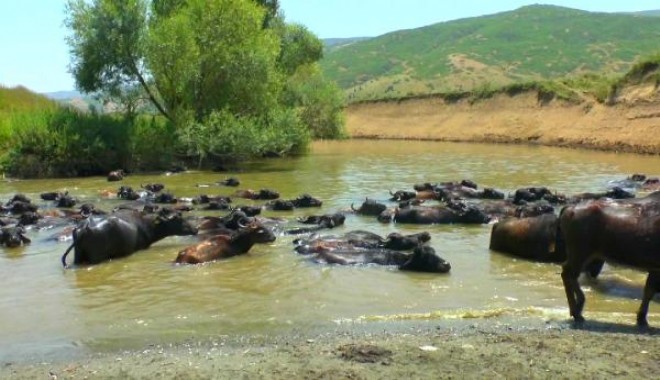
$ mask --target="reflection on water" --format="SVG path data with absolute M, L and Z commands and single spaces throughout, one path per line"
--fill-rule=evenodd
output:
M 411 233 L 426 230 L 432 233 L 431 245 L 453 265 L 450 275 L 406 273 L 383 267 L 337 267 L 312 264 L 292 251 L 292 237 L 280 237 L 271 245 L 257 245 L 245 256 L 199 266 L 178 267 L 171 264 L 179 249 L 195 242 L 195 237 L 170 237 L 130 257 L 87 268 L 63 271 L 58 260 L 68 244 L 46 240 L 55 230 L 28 232 L 32 246 L 0 251 L 0 273 L 4 286 L 0 288 L 0 359 L 84 349 L 101 349 L 212 335 L 249 333 L 266 334 L 300 331 L 339 323 L 407 319 L 487 318 L 498 315 L 542 315 L 548 318 L 565 319 L 569 318 L 558 266 L 525 261 L 488 251 L 490 226 L 407 226 L 376 223 L 375 218 L 348 215 L 345 226 L 333 233 L 363 228 L 383 235 L 393 231 Z M 315 143 L 312 154 L 305 157 L 252 163 L 233 173 L 191 172 L 172 176 L 156 175 L 129 176 L 122 184 L 136 187 L 151 182 L 161 182 L 178 197 L 189 197 L 201 194 L 230 195 L 235 189 L 223 187 L 198 188 L 196 184 L 211 184 L 228 176 L 239 177 L 242 188 L 278 190 L 286 199 L 308 192 L 324 201 L 323 209 L 265 213 L 292 219 L 296 216 L 347 209 L 351 203 L 359 204 L 367 197 L 386 201 L 389 190 L 410 189 L 414 183 L 467 179 L 508 192 L 524 186 L 541 185 L 566 193 L 602 190 L 610 180 L 621 179 L 633 173 L 660 174 L 660 157 L 536 147 L 448 143 L 356 140 L 352 141 Z M 620 319 L 625 323 L 633 323 L 645 275 L 630 270 L 608 267 L 596 283 L 584 283 L 587 294 L 586 317 Z M 44 208 L 50 205 L 38 199 L 41 192 L 66 190 L 84 202 L 94 202 L 107 211 L 122 201 L 103 199 L 99 190 L 116 188 L 120 185 L 98 178 L 19 181 L 0 183 L 0 200 L 4 202 L 16 192 L 25 193 Z M 658 305 L 651 305 L 650 324 L 660 324 Z M 239 204 L 259 204 L 254 202 L 234 200 Z

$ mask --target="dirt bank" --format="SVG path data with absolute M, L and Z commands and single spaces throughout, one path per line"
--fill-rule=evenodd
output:
M 484 321 L 469 321 L 462 324 L 448 326 L 432 322 L 402 322 L 384 325 L 375 323 L 366 328 L 346 327 L 316 335 L 276 337 L 217 337 L 170 346 L 151 345 L 139 350 L 95 354 L 85 358 L 55 362 L 42 362 L 30 364 L 2 363 L 0 377 L 4 379 L 84 379 L 150 379 L 155 378 L 216 379 L 436 379 L 440 378 L 575 379 L 648 378 L 660 372 L 660 341 L 657 329 L 641 332 L 632 326 L 592 322 L 588 322 L 584 329 L 574 329 L 565 321 L 488 320 Z
M 396 101 L 385 101 L 350 105 L 347 110 L 347 127 L 351 136 L 359 138 L 419 139 L 449 141 L 539 144 L 543 145 L 575 147 L 639 153 L 660 154 L 660 91 L 654 87 L 640 86 L 621 92 L 614 105 L 608 106 L 587 98 L 578 104 L 555 99 L 541 99 L 535 91 L 512 96 L 501 94 L 489 99 L 473 102 L 466 100 L 447 102 L 440 98 L 413 99 Z

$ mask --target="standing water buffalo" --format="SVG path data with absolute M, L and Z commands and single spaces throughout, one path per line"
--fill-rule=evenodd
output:
M 270 230 L 257 221 L 252 221 L 250 224 L 243 226 L 235 233 L 231 235 L 222 234 L 214 236 L 196 245 L 192 246 L 180 251 L 174 262 L 178 264 L 197 264 L 231 257 L 247 253 L 255 243 L 269 243 L 275 241 L 276 237 Z
M 587 262 L 595 258 L 610 261 L 649 272 L 644 289 L 642 302 L 637 314 L 637 325 L 648 326 L 647 315 L 650 300 L 660 288 L 660 192 L 655 192 L 643 198 L 615 201 L 608 199 L 602 199 L 565 207 L 560 214 L 559 228 L 565 242 L 567 259 L 563 265 L 562 278 L 567 297 L 570 313 L 576 322 L 584 321 L 582 314 L 585 298 L 578 281 L 579 274 Z
M 98 218 L 89 218 L 83 221 L 73 232 L 73 243 L 65 252 L 61 259 L 62 263 L 66 268 L 66 256 L 74 248 L 74 265 L 89 264 L 96 264 L 111 259 L 127 256 L 139 250 L 148 248 L 151 244 L 168 236 L 177 235 L 193 235 L 197 233 L 197 229 L 182 217 L 181 213 L 166 209 L 162 209 L 156 214 L 146 214 L 131 210 L 120 210 L 106 217 Z

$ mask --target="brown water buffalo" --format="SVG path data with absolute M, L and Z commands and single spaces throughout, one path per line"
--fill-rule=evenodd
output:
M 516 218 L 508 218 L 494 224 L 491 231 L 490 242 L 489 248 L 492 250 L 502 252 L 537 261 L 559 263 L 565 261 L 565 253 L 562 249 L 558 251 L 556 242 L 558 217 L 554 214 L 544 214 L 536 217 Z
M 578 277 L 585 264 L 594 259 L 609 261 L 649 272 L 641 304 L 637 314 L 637 325 L 648 326 L 647 315 L 649 303 L 653 296 L 660 288 L 660 192 L 654 192 L 646 197 L 637 199 L 618 200 L 604 199 L 596 200 L 565 207 L 560 214 L 559 229 L 565 243 L 567 259 L 563 265 L 562 278 L 567 297 L 570 313 L 576 322 L 584 321 L 582 314 L 585 298 L 578 281 Z
M 108 181 L 120 181 L 124 179 L 125 174 L 124 170 L 120 169 L 118 170 L 112 171 L 108 173 L 107 178 Z
M 23 227 L 19 225 L 13 226 L 5 226 L 0 229 L 0 245 L 3 245 L 9 248 L 12 248 L 31 243 L 31 240 L 24 235 L 25 231 Z
M 234 194 L 235 197 L 256 200 L 274 200 L 279 198 L 280 196 L 279 192 L 269 189 L 262 189 L 258 191 L 251 190 L 250 188 L 246 190 L 237 190 Z
M 89 264 L 96 264 L 111 259 L 127 256 L 139 250 L 145 249 L 155 242 L 172 235 L 193 235 L 197 233 L 197 229 L 182 217 L 181 213 L 166 209 L 162 209 L 156 214 L 146 214 L 131 210 L 120 210 L 106 217 L 85 219 L 73 232 L 73 243 L 65 252 L 61 259 L 62 263 L 66 268 L 66 256 L 74 248 L 74 265 Z
M 267 228 L 260 223 L 254 221 L 249 224 L 240 228 L 236 233 L 229 235 L 223 234 L 214 236 L 198 244 L 186 248 L 178 253 L 175 263 L 180 264 L 197 264 L 231 257 L 247 253 L 255 243 L 270 243 L 276 240 L 275 235 Z

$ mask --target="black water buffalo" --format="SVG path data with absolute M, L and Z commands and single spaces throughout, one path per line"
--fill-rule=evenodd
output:
M 204 194 L 202 194 L 192 199 L 192 203 L 196 205 L 199 204 L 207 204 L 214 201 L 219 202 L 227 203 L 227 204 L 232 202 L 231 198 L 227 196 L 211 196 Z
M 31 240 L 24 235 L 25 231 L 23 227 L 19 225 L 13 226 L 5 226 L 0 229 L 0 245 L 3 245 L 9 248 L 13 248 L 22 245 L 31 243 Z
M 637 314 L 637 325 L 648 326 L 647 315 L 649 303 L 653 296 L 660 288 L 660 192 L 655 192 L 643 198 L 620 200 L 603 199 L 585 202 L 565 207 L 560 214 L 559 229 L 565 243 L 567 259 L 563 265 L 562 278 L 567 297 L 570 313 L 576 322 L 584 321 L 582 314 L 585 298 L 578 281 L 578 277 L 585 264 L 594 259 L 609 261 L 649 272 L 644 290 L 642 301 Z
M 137 200 L 141 198 L 141 194 L 133 190 L 133 188 L 129 186 L 120 186 L 120 187 L 117 192 L 117 198 L 127 200 Z
M 513 198 L 513 202 L 518 205 L 523 204 L 527 202 L 534 202 L 538 201 L 543 200 L 547 201 L 552 204 L 564 204 L 567 200 L 566 196 L 562 194 L 554 193 L 545 187 L 529 187 L 525 188 L 517 189 L 514 194 Z
M 48 201 L 55 201 L 62 196 L 68 193 L 69 192 L 63 192 L 65 193 L 59 192 L 45 192 L 40 194 L 40 198 L 43 200 Z
M 443 200 L 472 199 L 492 199 L 490 200 L 504 199 L 505 197 L 504 193 L 492 188 L 484 188 L 483 190 L 479 190 L 466 186 L 457 186 L 459 187 L 443 188 L 439 188 L 434 191 L 438 194 L 436 199 Z
M 316 245 L 312 251 L 304 254 L 310 255 L 315 262 L 332 264 L 347 265 L 367 264 L 392 265 L 396 266 L 401 270 L 437 273 L 446 273 L 450 271 L 451 265 L 443 259 L 439 257 L 433 248 L 429 246 L 419 245 L 415 247 L 412 254 L 400 251 L 385 249 L 362 248 L 344 244 L 334 244 L 331 242 L 324 242 Z
M 161 183 L 149 183 L 145 185 L 141 185 L 141 189 L 142 188 L 150 192 L 155 193 L 162 191 L 165 187 L 165 185 Z
M 589 192 L 572 195 L 568 200 L 569 203 L 577 203 L 582 201 L 599 199 L 602 198 L 621 199 L 625 199 L 634 198 L 635 194 L 625 190 L 620 187 L 615 186 L 608 190 L 604 192 L 598 193 L 593 193 Z
M 396 232 L 391 233 L 385 238 L 377 234 L 368 231 L 358 230 L 354 230 L 346 233 L 338 237 L 331 236 L 317 237 L 310 239 L 300 239 L 294 240 L 297 252 L 303 254 L 309 254 L 314 253 L 317 246 L 329 243 L 330 245 L 352 247 L 368 249 L 376 249 L 409 250 L 419 245 L 430 241 L 431 237 L 428 232 L 424 232 L 404 235 Z
M 231 177 L 217 182 L 220 186 L 221 185 L 232 187 L 236 187 L 240 185 L 240 181 L 236 178 L 235 177 Z
M 416 224 L 483 224 L 488 223 L 491 219 L 488 215 L 475 206 L 466 204 L 463 208 L 441 206 L 435 207 L 427 207 L 421 206 L 405 208 L 398 208 L 385 210 L 378 216 L 378 220 L 385 223 L 390 222 Z
M 393 193 L 391 191 L 389 192 L 391 196 L 390 200 L 393 201 L 404 201 L 414 199 L 415 199 L 417 195 L 418 194 L 414 191 L 399 190 Z
M 125 174 L 124 170 L 120 169 L 118 170 L 112 171 L 108 173 L 107 178 L 108 181 L 120 181 L 124 179 Z
M 294 210 L 295 206 L 293 202 L 288 200 L 283 200 L 277 199 L 267 204 L 266 206 L 272 210 L 277 211 L 289 211 Z
M 56 199 L 56 207 L 63 208 L 70 208 L 75 206 L 77 202 L 78 201 L 67 193 L 65 193 Z
M 375 216 L 377 216 L 387 209 L 387 206 L 384 204 L 368 198 L 367 198 L 358 209 L 355 209 L 353 204 L 351 204 L 351 209 L 357 214 Z
M 303 194 L 301 195 L 295 199 L 291 200 L 291 201 L 296 208 L 320 207 L 321 207 L 323 202 L 320 200 L 308 194 Z
M 322 229 L 330 229 L 339 226 L 343 225 L 345 221 L 345 215 L 342 213 L 333 213 L 335 214 L 316 215 L 299 218 L 298 217 L 298 221 L 303 224 L 316 224 L 312 227 L 306 227 L 290 229 L 284 232 L 287 234 L 300 234 L 313 232 L 318 231 Z
M 253 221 L 250 224 L 243 226 L 236 232 L 230 235 L 224 234 L 216 235 L 200 243 L 186 248 L 178 253 L 174 263 L 181 264 L 197 264 L 231 257 L 247 253 L 255 243 L 269 243 L 276 240 L 275 235 L 267 228 L 260 223 Z
M 162 209 L 156 214 L 146 214 L 131 210 L 120 210 L 106 217 L 94 218 L 89 218 L 83 221 L 73 232 L 73 243 L 65 252 L 61 259 L 62 263 L 66 268 L 66 256 L 74 248 L 74 265 L 89 264 L 96 264 L 111 259 L 127 256 L 139 250 L 145 249 L 155 242 L 172 235 L 193 235 L 197 233 L 197 229 L 182 217 L 180 213 L 166 209 Z
M 241 211 L 247 215 L 248 217 L 255 216 L 261 214 L 262 208 L 263 207 L 258 206 L 254 206 L 242 205 L 234 208 L 234 210 Z

